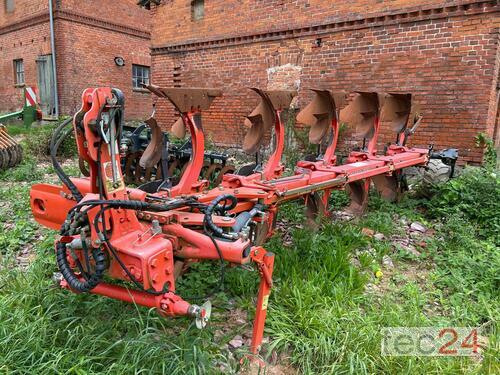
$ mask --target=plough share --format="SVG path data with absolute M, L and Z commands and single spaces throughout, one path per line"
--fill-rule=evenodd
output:
M 357 92 L 348 97 L 345 93 L 314 89 L 314 100 L 298 114 L 298 122 L 310 127 L 309 141 L 318 144 L 327 142 L 327 149 L 313 161 L 299 161 L 294 175 L 283 177 L 284 167 L 281 162 L 284 145 L 284 126 L 281 112 L 287 110 L 297 93 L 293 91 L 269 91 L 253 89 L 260 97 L 259 106 L 244 120 L 249 129 L 243 144 L 245 151 L 252 153 L 259 149 L 269 132 L 274 131 L 274 152 L 260 170 L 245 175 L 225 174 L 217 187 L 209 189 L 209 182 L 200 177 L 204 164 L 204 135 L 201 123 L 201 112 L 209 108 L 213 100 L 223 93 L 214 89 L 164 88 L 148 86 L 153 93 L 173 104 L 181 116 L 172 131 L 181 135 L 188 131 L 191 137 L 192 155 L 177 183 L 168 180 L 147 189 L 126 187 L 120 163 L 120 140 L 123 120 L 124 98 L 120 90 L 108 88 L 90 88 L 83 93 L 81 110 L 74 116 L 73 124 L 79 155 L 88 165 L 89 177 L 70 179 L 54 161 L 63 186 L 37 184 L 31 188 L 31 205 L 34 216 L 41 225 L 61 231 L 55 246 L 57 264 L 62 275 L 61 286 L 77 293 L 89 292 L 156 309 L 164 316 L 189 316 L 196 319 L 197 326 L 203 327 L 209 318 L 210 306 L 206 304 L 199 306 L 185 300 L 176 293 L 176 281 L 192 262 L 208 260 L 242 265 L 254 264 L 260 279 L 251 347 L 251 353 L 257 354 L 262 341 L 269 297 L 273 284 L 274 255 L 262 246 L 274 232 L 279 204 L 293 200 L 303 200 L 310 218 L 329 214 L 330 191 L 347 188 L 352 199 L 348 211 L 361 215 L 367 206 L 369 189 L 371 181 L 384 198 L 397 201 L 402 189 L 402 172 L 405 167 L 427 165 L 430 150 L 406 147 L 406 141 L 418 125 L 420 118 L 412 108 L 411 94 L 384 94 L 368 92 Z M 363 147 L 349 155 L 347 163 L 338 166 L 335 154 L 340 122 L 354 126 L 363 141 Z M 141 156 L 141 166 L 157 165 L 164 148 L 163 137 L 156 135 Z M 390 124 L 395 133 L 395 142 L 387 147 L 383 154 L 377 154 L 377 139 L 381 124 Z M 62 128 L 54 133 L 53 145 L 57 145 Z M 150 119 L 153 133 L 157 130 L 156 120 Z M 102 281 L 106 274 L 108 280 L 122 280 L 120 283 Z

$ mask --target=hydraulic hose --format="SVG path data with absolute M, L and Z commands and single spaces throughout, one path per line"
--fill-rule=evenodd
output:
M 254 208 L 249 211 L 247 211 L 240 213 L 237 217 L 236 216 L 235 223 L 232 228 L 233 232 L 238 233 L 245 227 L 246 227 L 253 218 L 255 216 L 263 209 L 262 205 L 258 204 L 257 204 Z
M 104 206 L 140 211 L 146 211 L 159 212 L 166 211 L 185 206 L 193 206 L 204 208 L 200 203 L 192 200 L 186 200 L 182 202 L 175 202 L 172 204 L 167 203 L 165 204 L 155 204 L 142 201 L 132 200 L 88 200 L 75 205 L 68 214 L 67 220 L 71 221 L 71 217 L 70 215 L 76 211 L 80 211 L 84 207 L 86 207 L 83 213 L 96 206 Z
M 72 118 L 69 118 L 61 123 L 55 130 L 52 137 L 50 144 L 50 154 L 52 162 L 54 168 L 56 173 L 60 179 L 63 184 L 69 189 L 75 199 L 79 202 L 83 197 L 81 193 L 76 186 L 70 179 L 66 174 L 62 168 L 57 160 L 57 151 L 61 144 L 64 140 L 72 131 L 67 132 L 60 137 L 59 136 L 63 129 L 72 122 Z
M 99 249 L 93 249 L 92 253 L 95 263 L 95 272 L 90 275 L 87 280 L 83 281 L 75 274 L 68 262 L 66 250 L 66 244 L 58 242 L 56 246 L 56 258 L 57 264 L 64 278 L 68 283 L 71 289 L 80 292 L 88 292 L 97 286 L 102 280 L 107 267 L 106 255 Z
M 232 239 L 232 237 L 224 233 L 223 229 L 219 227 L 213 222 L 212 217 L 214 211 L 224 212 L 232 209 L 236 207 L 237 203 L 237 199 L 234 195 L 226 194 L 217 197 L 212 201 L 206 209 L 204 219 L 205 226 L 217 236 L 223 238 Z M 220 203 L 224 201 L 224 206 L 219 206 L 219 202 Z M 227 206 L 226 204 L 227 200 L 231 202 Z

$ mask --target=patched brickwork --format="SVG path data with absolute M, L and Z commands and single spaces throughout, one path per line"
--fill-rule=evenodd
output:
M 460 149 L 463 162 L 480 163 L 483 151 L 475 146 L 474 137 L 480 131 L 493 136 L 497 117 L 499 29 L 499 6 L 497 1 L 393 1 L 387 2 L 359 1 L 332 4 L 322 1 L 205 1 L 205 15 L 202 20 L 190 21 L 189 2 L 173 0 L 152 9 L 153 73 L 155 83 L 161 85 L 220 87 L 224 90 L 224 97 L 215 101 L 211 110 L 204 115 L 204 125 L 213 140 L 222 144 L 240 145 L 244 133 L 243 118 L 257 102 L 257 97 L 248 91 L 245 87 L 289 88 L 295 84 L 300 90 L 299 107 L 310 98 L 307 88 L 323 88 L 347 90 L 413 92 L 424 113 L 424 121 L 411 143 L 417 146 L 427 146 L 430 142 L 437 148 L 456 147 Z M 171 106 L 159 100 L 159 117 L 166 127 L 173 123 L 175 116 Z M 384 130 L 380 144 L 394 139 L 394 135 Z
M 60 113 L 65 114 L 72 114 L 79 108 L 82 92 L 85 88 L 95 86 L 111 86 L 120 88 L 126 95 L 126 114 L 129 119 L 143 118 L 151 113 L 151 97 L 149 93 L 132 90 L 132 64 L 150 66 L 150 25 L 148 12 L 136 6 L 136 0 L 104 1 L 96 2 L 69 0 L 54 1 L 54 7 Z M 13 59 L 24 59 L 26 84 L 30 86 L 38 86 L 37 67 L 36 60 L 41 56 L 51 54 L 48 2 L 44 0 L 15 0 L 14 12 L 5 14 L 5 7 L 0 3 L 0 89 L 0 111 L 10 111 L 19 108 L 22 104 L 22 89 L 14 85 Z M 125 66 L 117 67 L 113 59 L 118 56 L 125 58 Z

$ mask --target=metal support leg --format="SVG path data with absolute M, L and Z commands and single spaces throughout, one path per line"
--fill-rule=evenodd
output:
M 257 301 L 251 346 L 250 350 L 252 354 L 258 354 L 263 337 L 269 298 L 272 286 L 272 275 L 274 263 L 274 254 L 265 250 L 263 247 L 257 247 L 252 250 L 251 258 L 257 264 L 260 276 L 260 283 Z

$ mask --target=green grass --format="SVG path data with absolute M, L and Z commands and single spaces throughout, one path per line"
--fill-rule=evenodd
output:
M 500 313 L 500 256 L 493 237 L 481 230 L 482 216 L 465 216 L 457 212 L 443 215 L 414 199 L 406 199 L 399 205 L 387 204 L 373 196 L 368 215 L 358 221 L 332 224 L 325 218 L 320 229 L 313 231 L 291 225 L 304 223 L 303 209 L 299 203 L 289 203 L 281 209 L 280 218 L 286 222 L 293 244 L 284 246 L 279 233 L 265 247 L 276 254 L 274 282 L 265 334 L 271 338 L 262 350 L 265 356 L 275 351 L 282 362 L 305 374 L 492 374 L 499 373 L 499 351 L 497 319 Z M 158 316 L 155 311 L 92 295 L 76 295 L 55 287 L 50 277 L 56 269 L 53 251 L 54 232 L 40 228 L 31 218 L 29 207 L 29 186 L 44 179 L 51 168 L 42 166 L 36 156 L 30 156 L 22 165 L 0 176 L 0 374 L 165 374 L 237 373 L 240 368 L 239 360 L 244 350 L 231 353 L 224 347 L 232 337 L 250 329 L 258 282 L 257 274 L 240 268 L 228 269 L 224 291 L 214 298 L 214 318 L 206 330 L 198 331 L 190 319 L 168 319 Z M 389 326 L 482 326 L 490 342 L 481 362 L 466 358 L 386 357 L 380 355 L 381 328 Z M 400 221 L 404 217 L 409 222 L 417 220 L 436 231 L 418 259 L 394 248 L 389 236 L 402 233 Z M 218 279 L 218 264 L 199 263 L 179 282 L 180 295 L 206 294 L 216 287 Z M 15 266 L 15 255 L 27 247 L 33 247 L 37 257 L 26 271 Z M 245 326 L 230 325 L 227 319 L 236 306 L 250 313 Z M 387 239 L 378 241 L 363 234 L 361 230 L 367 227 L 385 234 Z M 390 255 L 395 265 L 391 271 L 381 265 L 383 255 Z M 340 208 L 346 201 L 344 193 L 338 191 L 332 198 Z M 384 275 L 380 280 L 373 275 L 376 269 L 383 269 Z M 224 326 L 224 336 L 215 333 Z

